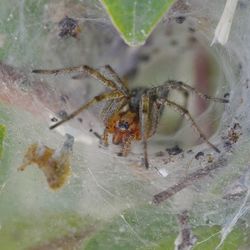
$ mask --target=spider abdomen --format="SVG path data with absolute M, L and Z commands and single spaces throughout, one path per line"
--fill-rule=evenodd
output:
M 139 87 L 137 88 L 135 88 L 131 90 L 130 94 L 129 105 L 129 109 L 133 112 L 138 113 L 139 111 L 139 109 L 141 98 L 144 93 L 146 93 L 147 89 L 148 88 Z

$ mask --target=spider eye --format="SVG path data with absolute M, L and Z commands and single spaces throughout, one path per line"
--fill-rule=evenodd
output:
M 118 128 L 121 130 L 128 130 L 129 126 L 128 122 L 120 121 L 118 125 Z

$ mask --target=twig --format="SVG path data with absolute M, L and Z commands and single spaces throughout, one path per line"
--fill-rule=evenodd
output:
M 165 201 L 180 191 L 188 186 L 192 185 L 194 181 L 198 180 L 210 174 L 212 171 L 222 167 L 226 165 L 227 161 L 224 157 L 220 157 L 217 161 L 211 164 L 210 164 L 204 168 L 198 170 L 190 174 L 184 178 L 176 184 L 161 192 L 153 196 L 153 203 L 155 204 L 159 204 L 164 201 Z
M 178 236 L 176 240 L 175 241 L 175 250 L 191 250 L 195 243 L 197 239 L 192 233 L 191 227 L 189 223 L 189 217 L 188 212 L 189 211 L 185 210 L 180 214 L 178 214 L 178 219 L 180 227 L 180 231 Z

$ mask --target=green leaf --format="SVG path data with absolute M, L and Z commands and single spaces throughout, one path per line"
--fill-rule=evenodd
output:
M 3 149 L 3 140 L 6 134 L 6 130 L 5 126 L 0 124 L 0 158 L 1 160 Z
M 78 249 L 77 247 L 82 240 L 89 237 L 95 230 L 92 225 L 93 224 L 97 225 L 97 222 L 92 221 L 93 219 L 89 217 L 84 217 L 74 212 L 64 212 L 51 214 L 47 211 L 40 213 L 37 216 L 31 213 L 30 216 L 21 216 L 17 213 L 13 213 L 13 219 L 9 221 L 5 221 L 1 220 L 1 226 L 0 243 L 1 249 L 8 250 L 35 249 Z M 18 240 L 16 240 L 16 235 L 18 235 Z
M 193 230 L 194 235 L 197 237 L 197 242 L 199 242 L 198 244 L 194 246 L 193 250 L 213 250 L 220 244 L 221 236 L 220 232 L 221 228 L 220 226 L 215 226 L 211 227 L 205 226 L 200 226 Z M 220 248 L 218 249 L 223 250 L 232 250 L 239 249 L 248 239 L 247 240 L 249 234 L 243 226 L 238 226 L 227 236 L 224 242 Z
M 132 249 L 149 250 L 156 249 L 155 245 L 161 240 L 164 239 L 164 250 L 173 250 L 174 241 L 178 234 L 178 227 L 176 221 L 175 215 L 173 215 L 166 213 L 166 207 L 162 207 L 148 206 L 142 206 L 125 211 L 122 215 L 116 217 L 108 223 L 104 224 L 100 230 L 80 249 L 89 250 L 118 250 L 128 250 Z M 165 243 L 169 245 L 166 247 Z
M 175 0 L 101 0 L 110 16 L 113 23 L 119 32 L 126 43 L 131 46 L 137 46 L 143 44 L 154 28 Z

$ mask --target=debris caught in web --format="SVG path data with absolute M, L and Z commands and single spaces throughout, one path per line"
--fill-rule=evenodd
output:
M 23 164 L 20 166 L 18 170 L 23 171 L 30 165 L 34 165 L 35 164 L 41 169 L 45 176 L 47 180 L 49 187 L 54 190 L 60 189 L 66 182 L 71 174 L 71 161 L 72 153 L 74 138 L 68 134 L 62 148 L 56 150 L 40 144 L 34 144 L 30 145 L 25 155 L 23 160 Z

